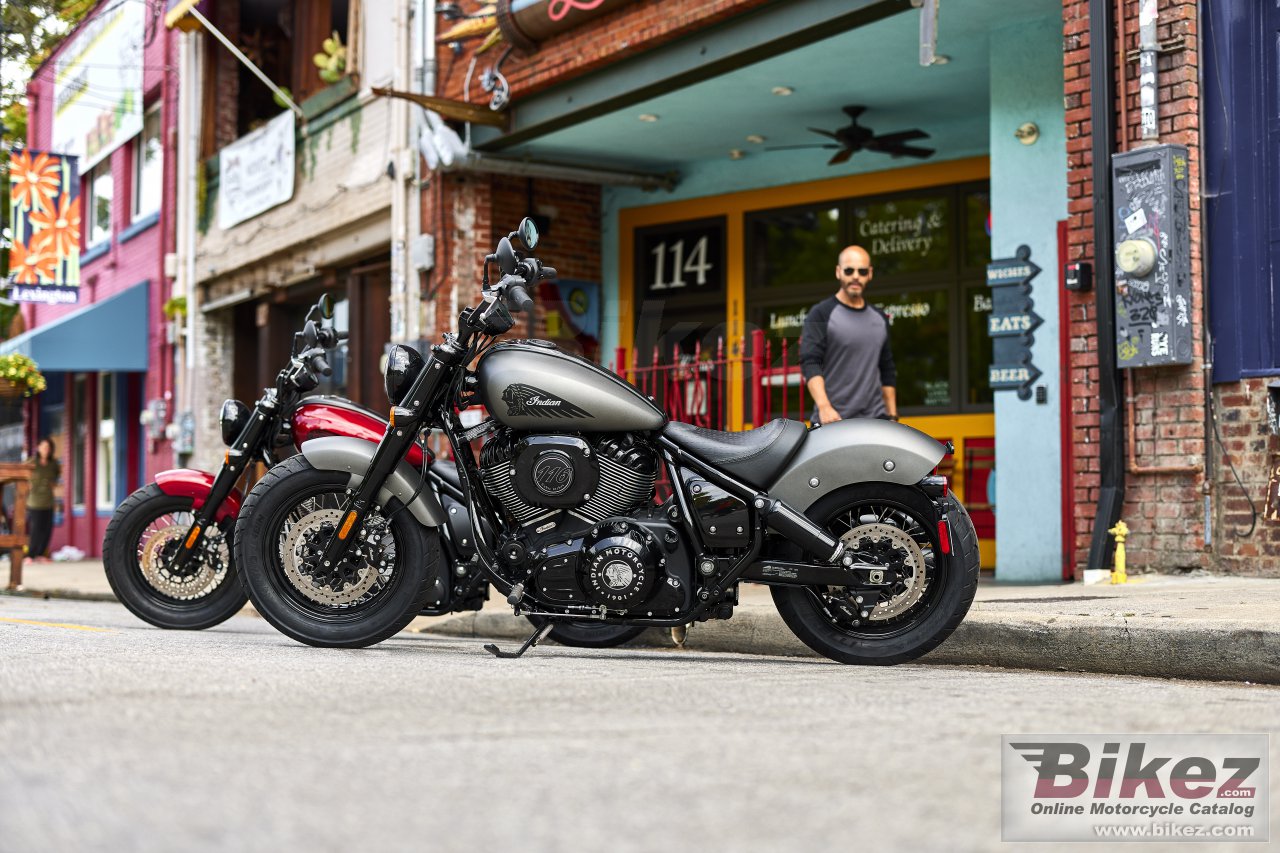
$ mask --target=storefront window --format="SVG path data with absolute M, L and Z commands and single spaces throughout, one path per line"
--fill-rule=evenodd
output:
M 87 384 L 85 375 L 76 375 L 73 382 L 72 398 L 73 404 L 74 422 L 69 425 L 72 435 L 71 460 L 72 464 L 71 491 L 71 502 L 76 508 L 83 509 L 85 501 L 86 453 L 88 439 Z
M 841 249 L 841 217 L 839 207 L 830 207 L 765 213 L 750 218 L 748 242 L 753 270 L 753 279 L 761 285 L 772 288 L 829 281 L 833 281 L 837 257 Z
M 987 190 L 967 192 L 964 196 L 965 217 L 964 222 L 964 236 L 965 246 L 964 265 L 971 269 L 984 268 L 991 260 L 991 228 L 990 195 Z
M 96 466 L 97 470 L 96 484 L 97 498 L 98 509 L 113 509 L 115 505 L 114 497 L 115 487 L 115 415 L 114 374 L 98 374 L 98 421 Z
M 901 409 L 946 409 L 954 406 L 951 377 L 950 292 L 946 289 L 928 289 L 885 295 L 874 301 L 890 319 L 890 339 L 897 371 L 897 402 Z
M 985 284 L 967 287 L 964 291 L 966 346 L 964 401 L 967 405 L 992 404 L 994 397 L 988 381 L 988 369 L 992 361 L 993 345 L 987 329 L 987 320 L 992 309 L 991 293 Z
M 952 264 L 952 204 L 950 195 L 910 197 L 856 204 L 853 209 L 854 227 L 854 241 L 867 250 L 874 265 L 876 277 L 881 280 L 897 275 L 948 271 Z

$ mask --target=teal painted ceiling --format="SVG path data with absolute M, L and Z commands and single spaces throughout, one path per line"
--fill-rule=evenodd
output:
M 822 149 L 767 151 L 768 147 L 825 141 L 805 127 L 834 129 L 848 122 L 840 107 L 850 103 L 867 106 L 860 123 L 880 134 L 920 127 L 931 137 L 914 144 L 935 148 L 937 160 L 984 154 L 989 150 L 989 57 L 992 38 L 1017 38 L 1018 22 L 1061 15 L 1060 0 L 940 0 L 938 52 L 950 58 L 947 64 L 921 68 L 918 59 L 919 13 L 911 10 L 550 134 L 503 152 L 542 160 L 656 171 L 678 170 L 686 180 L 723 184 L 736 174 L 795 180 L 842 175 L 910 165 L 921 161 L 861 151 L 843 166 L 825 166 L 833 151 Z M 791 87 L 793 93 L 784 97 L 772 93 L 775 86 Z M 741 160 L 730 159 L 731 149 L 745 152 Z M 765 136 L 764 144 L 747 141 L 750 135 Z M 640 121 L 642 114 L 657 116 L 657 121 Z M 1062 63 L 1060 56 L 1045 59 Z

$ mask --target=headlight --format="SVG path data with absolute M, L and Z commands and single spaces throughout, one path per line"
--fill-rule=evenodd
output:
M 224 444 L 230 447 L 240 435 L 251 415 L 251 410 L 244 404 L 237 400 L 229 399 L 222 404 L 220 415 L 222 437 Z
M 389 351 L 384 377 L 384 385 L 389 402 L 394 406 L 398 406 L 424 366 L 424 358 L 413 348 L 397 344 Z

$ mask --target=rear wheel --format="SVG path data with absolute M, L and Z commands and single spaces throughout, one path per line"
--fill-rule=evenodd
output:
M 195 519 L 192 499 L 167 495 L 154 482 L 130 495 L 114 512 L 103 541 L 103 567 L 114 594 L 135 616 L 160 628 L 198 631 L 221 623 L 239 611 L 248 599 L 237 581 L 231 555 L 232 521 L 205 531 L 197 551 L 180 570 L 176 565 L 176 558 Z
M 236 526 L 237 560 L 249 598 L 264 618 L 287 636 L 312 646 L 357 648 L 379 643 L 403 629 L 422 608 L 437 580 L 440 562 L 438 532 L 421 526 L 408 512 L 398 511 L 399 503 L 370 510 L 346 557 L 333 567 L 321 566 L 321 554 L 338 529 L 350 474 L 313 468 L 303 456 L 296 456 L 273 468 L 249 493 Z
M 945 498 L 951 536 L 952 554 L 942 555 L 933 503 L 917 490 L 888 484 L 859 484 L 829 495 L 808 511 L 809 517 L 845 544 L 858 562 L 884 566 L 884 584 L 877 602 L 844 586 L 772 587 L 775 604 L 788 627 L 811 649 L 835 661 L 851 664 L 888 665 L 910 661 L 939 646 L 963 619 L 975 594 L 980 564 L 976 533 L 967 513 L 954 497 Z

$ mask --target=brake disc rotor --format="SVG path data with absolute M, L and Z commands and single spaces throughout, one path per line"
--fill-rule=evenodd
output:
M 861 524 L 847 532 L 840 538 L 848 548 L 858 550 L 866 540 L 879 551 L 885 553 L 892 562 L 901 561 L 901 565 L 894 567 L 899 576 L 898 585 L 904 587 L 893 594 L 889 600 L 877 604 L 868 617 L 868 621 L 880 621 L 897 616 L 911 608 L 924 595 L 926 584 L 926 558 L 919 544 L 906 532 L 895 526 L 882 523 Z
M 225 542 L 220 533 L 207 537 L 201 546 L 200 553 L 193 555 L 191 563 L 195 563 L 196 569 L 183 577 L 171 572 L 169 566 L 174 554 L 180 547 L 190 528 L 186 525 L 171 524 L 157 530 L 149 537 L 139 553 L 139 567 L 144 578 L 153 588 L 167 596 L 178 599 L 193 599 L 209 593 L 216 585 L 215 579 L 221 566 L 226 564 Z M 216 561 L 210 555 L 215 553 L 219 557 Z
M 359 535 L 359 541 L 344 560 L 344 565 L 354 577 L 346 579 L 336 591 L 330 584 L 317 580 L 312 566 L 319 558 L 314 541 L 326 523 L 336 530 L 343 514 L 339 509 L 318 509 L 303 516 L 295 522 L 281 543 L 281 561 L 289 582 L 308 599 L 317 603 L 333 606 L 352 604 L 362 599 L 381 577 L 381 571 L 392 562 L 383 555 L 384 559 L 375 562 L 376 551 L 383 550 L 370 539 L 369 530 L 382 527 L 382 518 L 373 512 L 368 515 Z M 354 561 L 363 564 L 351 566 Z

